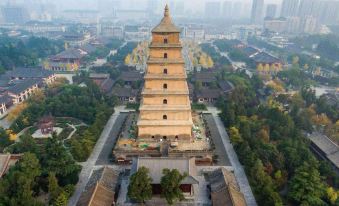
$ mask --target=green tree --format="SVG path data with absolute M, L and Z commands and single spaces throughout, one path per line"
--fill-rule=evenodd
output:
M 56 206 L 66 206 L 67 204 L 67 197 L 65 193 L 63 192 L 62 191 L 55 201 L 53 205 Z
M 161 179 L 162 196 L 166 198 L 167 203 L 171 205 L 177 200 L 181 201 L 182 199 L 183 201 L 184 197 L 182 190 L 180 188 L 181 183 L 187 175 L 186 173 L 182 174 L 176 169 L 171 169 L 173 170 L 167 169 L 163 169 L 163 175 Z
M 61 191 L 61 189 L 58 184 L 57 178 L 55 177 L 55 173 L 53 172 L 49 172 L 48 179 L 48 189 L 50 198 L 50 202 L 51 202 L 55 201 L 58 197 Z
M 0 152 L 2 152 L 5 147 L 9 146 L 12 142 L 11 140 L 10 142 L 9 136 L 4 129 L 0 127 Z
M 250 181 L 251 185 L 255 185 L 254 189 L 254 193 L 258 202 L 259 205 L 266 205 L 283 206 L 282 201 L 279 195 L 275 190 L 275 186 L 274 185 L 271 177 L 265 172 L 265 168 L 260 160 L 257 160 L 253 167 L 251 171 L 250 177 Z
M 301 205 L 323 205 L 324 203 L 321 198 L 324 196 L 325 190 L 324 184 L 322 182 L 321 177 L 319 172 L 315 166 L 306 162 L 296 170 L 295 175 L 294 175 L 289 183 L 289 188 L 288 195 L 289 199 Z
M 33 187 L 34 188 L 36 184 L 35 179 L 41 174 L 40 165 L 38 160 L 34 154 L 30 153 L 24 153 L 22 158 L 14 167 L 10 169 L 9 173 L 0 181 L 0 202 L 6 205 L 26 205 L 31 206 L 42 205 L 34 197 Z
M 78 173 L 80 169 L 78 165 L 76 165 L 76 164 L 69 152 L 64 148 L 62 142 L 57 140 L 57 137 L 53 135 L 53 137 L 48 139 L 44 145 L 44 149 L 45 153 L 43 154 L 42 161 L 43 168 L 45 173 L 51 172 L 55 172 L 55 174 L 59 180 L 61 185 L 65 185 L 70 183 L 74 184 L 77 182 L 77 178 L 74 178 Z
M 130 183 L 128 187 L 128 197 L 140 203 L 145 203 L 145 201 L 151 199 L 152 197 L 152 185 L 151 187 L 152 178 L 149 177 L 149 169 L 145 167 L 140 167 L 137 172 L 130 177 Z
M 39 152 L 39 149 L 34 139 L 31 135 L 23 135 L 20 137 L 20 141 L 10 146 L 8 149 L 11 153 L 15 153 L 16 154 L 28 152 L 36 154 L 38 157 Z
M 240 143 L 244 141 L 243 140 L 240 134 L 238 129 L 235 127 L 230 127 L 229 131 L 230 133 L 230 139 L 233 144 L 235 144 L 235 145 Z

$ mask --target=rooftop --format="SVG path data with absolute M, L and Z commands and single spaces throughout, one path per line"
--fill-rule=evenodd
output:
M 152 180 L 153 184 L 160 184 L 161 178 L 163 175 L 162 173 L 163 169 L 177 169 L 181 174 L 186 173 L 189 175 L 182 181 L 182 184 L 197 184 L 199 183 L 194 176 L 198 175 L 196 173 L 195 158 L 164 158 L 158 157 L 160 158 L 154 157 L 139 157 L 139 158 L 135 160 L 134 171 L 135 172 L 141 167 L 145 167 L 149 169 L 149 173 Z
M 258 53 L 252 57 L 253 60 L 258 63 L 265 63 L 269 64 L 281 62 L 282 61 L 278 58 L 273 56 L 272 55 L 265 52 L 261 52 L 259 53 Z
M 86 55 L 87 55 L 87 52 L 84 51 L 80 49 L 70 48 L 72 49 L 68 49 L 54 56 L 53 59 L 80 59 Z
M 170 16 L 168 5 L 166 5 L 164 13 L 164 16 L 160 23 L 152 30 L 152 33 L 165 33 L 169 32 L 176 33 L 180 33 L 181 30 L 173 24 L 173 23 Z
M 112 93 L 112 94 L 117 96 L 120 97 L 127 97 L 136 96 L 138 95 L 138 91 L 131 88 L 121 87 L 114 87 Z
M 122 72 L 119 78 L 120 79 L 121 79 L 125 81 L 135 81 L 142 80 L 143 75 L 139 72 L 129 71 L 124 71 L 126 72 Z
M 326 136 L 319 133 L 314 133 L 309 136 L 309 137 L 313 144 L 315 144 L 321 151 L 325 153 L 326 157 L 338 168 L 339 168 L 339 147 Z
M 93 171 L 93 172 L 87 185 L 86 186 L 85 190 L 81 195 L 79 200 L 77 204 L 77 206 L 90 206 L 88 205 L 94 206 L 98 205 L 103 206 L 111 206 L 114 201 L 114 199 L 115 191 L 118 180 L 118 175 L 113 169 L 106 167 L 105 167 L 98 170 Z
M 204 88 L 196 92 L 196 96 L 199 98 L 219 98 L 221 94 L 221 90 L 219 89 L 212 89 Z
M 7 74 L 9 77 L 14 78 L 43 78 L 50 77 L 48 76 L 55 74 L 51 71 L 40 68 L 25 68 L 21 67 L 19 68 L 15 68 L 11 71 L 8 71 Z
M 234 88 L 234 86 L 231 82 L 227 81 L 218 81 L 218 84 L 220 88 L 222 91 L 222 92 L 226 93 L 230 91 Z
M 8 92 L 15 94 L 19 94 L 29 88 L 35 85 L 40 83 L 41 81 L 41 79 L 25 79 L 21 81 L 15 85 L 11 87 L 9 87 Z
M 211 192 L 212 204 L 218 206 L 246 206 L 246 202 L 244 198 L 244 196 L 240 191 L 240 189 L 233 173 L 229 171 L 222 167 L 217 169 L 209 174 L 208 177 L 211 188 Z
M 215 74 L 210 72 L 197 72 L 199 73 L 195 73 L 193 77 L 193 81 L 208 82 L 215 82 L 216 80 Z
M 244 48 L 243 49 L 242 51 L 248 56 L 250 56 L 257 53 L 258 51 L 259 53 L 259 50 L 251 46 L 248 46 Z

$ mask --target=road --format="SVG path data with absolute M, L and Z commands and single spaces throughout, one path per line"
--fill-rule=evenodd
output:
M 216 165 L 221 166 L 231 166 L 231 164 L 227 154 L 223 146 L 223 141 L 222 143 L 221 137 L 213 117 L 212 114 L 204 114 L 204 119 L 205 119 L 209 129 L 211 133 L 211 137 L 215 146 L 215 150 L 214 151 L 217 156 L 218 154 L 218 161 L 216 164 Z
M 248 206 L 257 206 L 257 204 L 255 198 L 253 194 L 246 175 L 242 166 L 240 163 L 231 143 L 229 137 L 221 120 L 219 116 L 219 111 L 214 107 L 208 107 L 208 111 L 212 114 L 213 117 L 220 135 L 224 148 L 227 153 L 229 159 L 234 169 L 234 173 L 236 177 L 238 183 L 240 187 L 241 192 L 244 194 L 246 202 Z
M 101 152 L 100 153 L 96 162 L 96 165 L 107 165 L 112 164 L 111 160 L 111 156 L 113 147 L 115 144 L 123 123 L 126 119 L 128 115 L 128 113 L 120 113 L 120 114 L 116 120 L 112 129 L 108 136 L 111 138 L 107 138 L 106 142 L 103 147 Z
M 114 134 L 114 126 L 117 121 L 118 117 L 120 116 L 120 112 L 126 112 L 123 107 L 115 107 L 115 112 L 110 118 L 104 128 L 90 156 L 85 163 L 81 163 L 82 167 L 82 169 L 79 176 L 79 180 L 76 186 L 75 191 L 72 197 L 69 199 L 68 206 L 75 206 L 90 177 L 94 168 L 96 168 L 96 163 L 105 146 L 105 143 L 107 143 L 111 133 L 113 132 Z

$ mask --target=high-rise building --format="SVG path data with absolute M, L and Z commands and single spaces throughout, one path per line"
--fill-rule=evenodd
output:
M 27 11 L 24 7 L 16 6 L 12 6 L 8 5 L 10 6 L 5 6 L 1 8 L 1 12 L 5 23 L 23 24 L 24 23 L 30 20 L 29 15 Z
M 280 16 L 283 17 L 287 17 L 296 16 L 298 12 L 299 5 L 299 1 L 301 0 L 283 0 L 282 5 L 281 12 Z
M 188 86 L 186 80 L 187 76 L 185 70 L 184 60 L 181 53 L 182 47 L 180 41 L 180 34 L 181 30 L 173 24 L 169 12 L 168 6 L 166 5 L 163 19 L 152 31 L 152 41 L 149 47 L 149 58 L 147 62 L 147 71 L 144 78 L 145 82 L 142 95 L 139 118 L 137 123 L 138 131 L 138 138 L 147 141 L 171 140 L 180 142 L 192 140 L 192 129 L 193 125 Z
M 265 17 L 271 18 L 275 18 L 277 10 L 277 5 L 275 4 L 268 4 L 266 9 L 266 13 Z
M 252 4 L 251 19 L 251 23 L 254 24 L 261 24 L 263 19 L 264 2 L 264 0 L 253 0 Z
M 307 16 L 302 19 L 301 24 L 302 28 L 301 28 L 303 33 L 310 34 L 312 34 L 316 33 L 318 26 L 318 24 L 317 19 L 311 16 Z
M 301 16 L 299 17 L 304 18 L 310 16 L 316 16 L 317 13 L 319 8 L 316 6 L 319 6 L 319 1 L 317 0 L 301 0 L 300 3 L 298 12 L 298 16 Z
M 223 2 L 222 11 L 222 17 L 229 18 L 231 18 L 232 14 L 232 10 L 233 2 L 229 1 L 225 1 Z
M 211 19 L 219 18 L 220 17 L 221 7 L 221 2 L 219 1 L 215 1 L 211 2 L 206 2 L 205 5 L 205 17 Z
M 243 17 L 242 15 L 243 11 L 243 3 L 241 2 L 235 2 L 233 5 L 231 15 L 232 13 L 231 18 L 234 19 L 239 19 Z
M 293 17 L 287 17 L 286 30 L 286 32 L 292 34 L 296 34 L 300 33 L 301 29 L 300 27 L 301 23 L 300 17 L 295 16 Z
M 318 3 L 317 8 L 317 14 L 316 16 L 319 21 L 320 22 L 324 24 L 335 24 L 338 22 L 339 14 L 339 2 L 337 1 L 332 0 L 328 0 L 326 1 L 322 1 Z

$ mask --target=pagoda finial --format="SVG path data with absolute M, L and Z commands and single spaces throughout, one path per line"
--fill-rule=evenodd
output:
M 168 4 L 166 4 L 165 9 L 164 15 L 165 17 L 169 17 L 169 9 Z

